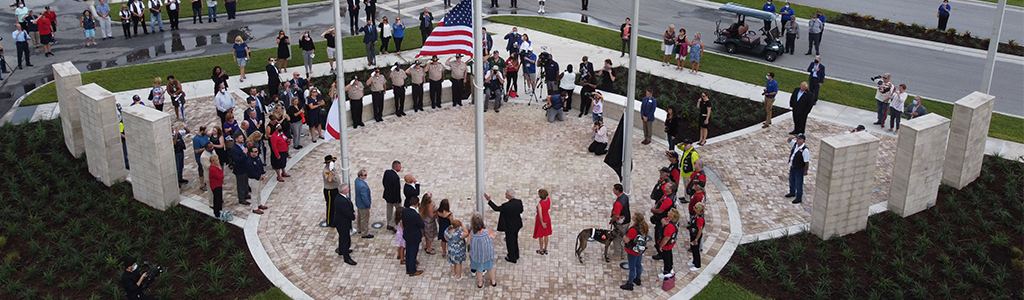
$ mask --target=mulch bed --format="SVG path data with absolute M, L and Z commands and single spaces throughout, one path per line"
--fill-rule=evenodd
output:
M 940 188 L 935 206 L 906 218 L 887 212 L 872 216 L 865 231 L 824 241 L 809 233 L 741 245 L 721 274 L 759 295 L 778 299 L 1024 299 L 1024 290 L 1020 284 L 1024 278 L 1024 262 L 1020 248 L 1024 241 L 1024 225 L 1021 221 L 1024 208 L 1021 191 L 1024 186 L 1024 164 L 987 155 L 981 177 L 963 189 L 956 190 L 944 185 Z
M 0 138 L 0 161 L 4 167 L 0 189 L 0 279 L 0 299 L 123 299 L 125 294 L 118 282 L 123 269 L 119 262 L 123 256 L 136 256 L 143 271 L 142 260 L 166 269 L 147 290 L 147 294 L 163 299 L 244 299 L 273 287 L 249 254 L 242 229 L 218 221 L 180 205 L 161 212 L 132 199 L 131 185 L 124 182 L 107 188 L 89 174 L 85 158 L 75 159 L 66 150 L 59 118 L 55 120 L 4 126 Z
M 958 35 L 956 30 L 951 28 L 946 31 L 940 31 L 936 28 L 927 28 L 918 24 L 906 24 L 902 22 L 892 23 L 887 19 L 879 20 L 869 15 L 861 15 L 854 13 L 844 13 L 829 21 L 836 24 L 841 25 L 868 30 L 921 39 L 954 45 L 984 50 L 988 50 L 990 39 L 982 39 L 971 35 L 970 30 Z M 1019 45 L 1016 41 L 1010 40 L 1009 43 L 999 43 L 998 52 L 1020 56 L 1024 56 L 1024 46 Z

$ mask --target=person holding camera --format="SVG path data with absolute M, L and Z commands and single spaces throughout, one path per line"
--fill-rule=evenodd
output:
M 129 257 L 122 258 L 122 265 L 125 269 L 121 276 L 120 283 L 126 293 L 127 299 L 138 299 L 153 300 L 157 299 L 146 295 L 143 291 L 143 281 L 149 276 L 148 272 L 142 272 L 141 274 L 137 274 L 136 272 L 138 265 L 135 258 Z
M 559 88 L 563 94 L 567 95 L 563 107 L 563 112 L 570 112 L 572 104 L 572 100 L 571 96 L 574 90 L 575 86 L 575 79 L 576 75 L 573 71 L 573 67 L 571 64 L 566 66 L 566 70 L 558 75 L 559 83 Z
M 595 77 L 593 74 L 593 70 L 586 68 L 584 64 L 581 63 L 581 74 L 579 83 L 582 87 L 581 92 L 580 110 L 579 117 L 581 118 L 585 115 L 589 114 L 591 109 L 592 103 L 594 100 L 596 88 L 597 87 Z M 594 120 L 596 123 L 598 117 L 595 112 Z
M 504 76 L 500 70 L 500 66 L 494 64 L 489 71 L 485 75 L 485 86 L 487 90 L 487 95 L 489 98 L 484 100 L 484 111 L 488 111 L 488 104 L 490 103 L 490 99 L 494 99 L 494 108 L 496 113 L 498 114 L 503 96 L 502 88 L 505 82 Z
M 588 151 L 597 155 L 603 155 L 607 153 L 608 139 L 608 132 L 606 127 L 604 126 L 603 119 L 599 118 L 595 122 L 592 131 L 594 133 L 593 140 L 594 140 L 588 148 Z
M 561 94 L 549 95 L 547 98 L 547 103 L 545 106 L 547 111 L 546 116 L 549 123 L 552 123 L 556 120 L 560 121 L 564 121 L 564 113 L 562 109 L 563 105 L 563 100 L 566 96 L 566 92 L 562 91 Z
M 890 101 L 894 90 L 893 85 L 890 81 L 890 73 L 884 73 L 884 74 L 871 78 L 878 84 L 875 97 L 876 101 L 877 118 L 873 125 L 878 125 L 884 128 L 884 122 Z M 881 81 L 876 81 L 881 78 Z

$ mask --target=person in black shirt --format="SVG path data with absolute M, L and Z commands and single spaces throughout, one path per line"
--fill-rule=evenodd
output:
M 143 292 L 142 281 L 148 276 L 148 272 L 140 274 L 134 273 L 138 266 L 135 258 L 129 257 L 122 258 L 122 264 L 125 269 L 121 276 L 120 283 L 126 293 L 127 299 L 135 300 L 136 299 L 155 300 L 155 298 L 148 296 Z
M 590 113 L 591 109 L 593 91 L 596 91 L 596 80 L 592 68 L 586 68 L 584 64 L 581 63 L 581 70 L 580 85 L 582 86 L 581 93 L 580 113 L 578 117 L 582 117 Z
M 336 52 L 335 45 L 336 45 L 335 36 L 335 29 L 333 26 L 320 35 L 326 39 L 327 47 L 327 55 L 329 63 L 331 73 L 335 72 L 334 64 L 334 60 Z

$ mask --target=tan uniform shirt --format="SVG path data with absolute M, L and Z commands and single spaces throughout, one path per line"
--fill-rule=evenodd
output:
M 324 185 L 324 189 L 338 189 L 340 185 L 340 180 L 338 176 L 338 172 L 330 170 L 329 166 L 325 166 L 322 173 L 323 175 L 322 177 Z M 331 179 L 331 181 L 328 181 L 329 176 Z
M 407 77 L 408 77 L 405 71 L 401 69 L 396 69 L 396 70 L 389 73 L 389 75 L 391 82 L 393 86 L 404 86 L 406 82 Z
M 455 61 L 450 63 L 451 71 L 451 76 L 453 79 L 460 80 L 464 79 L 467 71 L 467 66 L 465 62 Z
M 413 84 L 423 84 L 424 82 L 425 77 L 425 73 L 423 68 L 413 68 L 408 74 L 410 77 L 412 85 Z
M 371 77 L 370 84 L 370 88 L 371 92 L 379 92 L 384 91 L 386 82 L 386 80 L 384 76 L 378 75 L 379 76 L 375 76 Z
M 429 79 L 432 81 L 439 81 L 443 79 L 443 69 L 444 71 L 443 65 L 442 67 L 440 63 L 433 62 L 435 63 L 428 64 L 427 70 L 428 72 Z
M 364 93 L 364 85 L 358 80 L 348 88 L 347 93 L 348 100 L 362 100 Z

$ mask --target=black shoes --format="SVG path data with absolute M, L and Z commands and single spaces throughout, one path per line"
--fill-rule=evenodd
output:
M 357 262 L 356 262 L 349 257 L 346 257 L 344 260 L 345 263 L 349 265 L 357 265 Z
M 511 263 L 517 263 L 517 260 L 510 259 L 510 258 L 506 256 L 505 258 L 504 256 L 504 260 L 505 260 Z
M 792 201 L 793 204 L 797 204 L 802 203 L 802 200 L 801 199 L 797 199 Z
M 633 283 L 636 286 L 641 286 L 641 280 L 638 278 L 634 278 Z
M 629 283 L 625 283 L 627 284 L 620 285 L 620 289 L 625 290 L 632 291 L 633 289 L 633 285 Z
M 366 239 L 370 239 L 374 238 L 374 235 L 370 234 L 365 235 L 361 236 L 361 238 Z
M 796 196 L 796 195 L 792 193 L 789 193 L 783 196 L 786 198 L 791 198 Z

